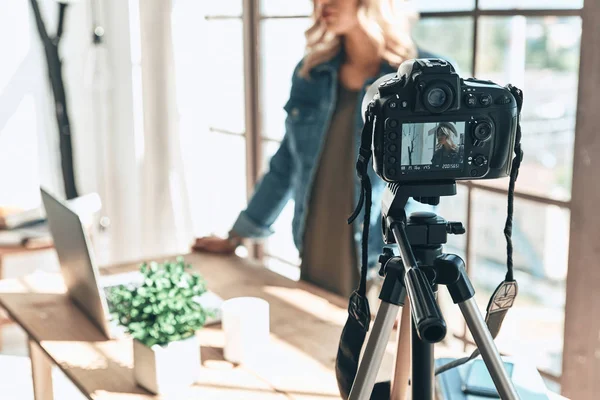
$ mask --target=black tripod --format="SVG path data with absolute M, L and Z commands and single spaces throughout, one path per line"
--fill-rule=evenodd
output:
M 408 220 L 403 209 L 410 197 L 429 204 L 438 204 L 440 196 L 456 195 L 456 186 L 454 182 L 431 185 L 389 185 L 383 198 L 383 234 L 387 244 L 397 243 L 402 257 L 397 257 L 387 248 L 381 256 L 381 275 L 386 277 L 380 294 L 381 303 L 364 354 L 362 358 L 349 396 L 349 400 L 364 400 L 370 397 L 389 337 L 399 310 L 408 294 L 411 307 L 411 329 L 412 371 L 411 388 L 413 400 L 434 400 L 434 361 L 433 344 L 442 340 L 446 333 L 446 325 L 434 296 L 438 285 L 446 285 L 454 303 L 458 304 L 502 400 L 515 400 L 519 397 L 504 367 L 497 348 L 474 299 L 474 290 L 466 273 L 464 261 L 457 255 L 443 253 L 442 244 L 446 242 L 447 234 L 461 234 L 466 231 L 460 222 L 449 222 L 434 213 L 413 213 Z

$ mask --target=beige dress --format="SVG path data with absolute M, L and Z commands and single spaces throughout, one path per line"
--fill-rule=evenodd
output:
M 312 187 L 303 244 L 301 271 L 301 279 L 308 281 L 337 294 L 347 297 L 358 286 L 359 273 L 357 266 L 357 256 L 352 226 L 347 224 L 347 219 L 353 210 L 355 166 L 356 159 L 355 152 L 355 119 L 358 93 L 339 85 L 336 108 L 323 147 L 319 165 Z

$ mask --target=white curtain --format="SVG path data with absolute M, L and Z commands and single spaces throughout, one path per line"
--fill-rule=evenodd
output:
M 174 61 L 171 22 L 171 13 L 172 5 L 170 0 L 144 0 L 139 2 L 141 50 L 143 104 L 144 116 L 143 122 L 144 148 L 141 172 L 142 179 L 141 206 L 143 211 L 142 224 L 144 245 L 151 249 L 159 249 L 163 252 L 175 252 L 187 249 L 192 238 L 192 225 L 184 174 L 175 91 Z
M 175 102 L 173 61 L 170 18 L 171 1 L 153 0 L 129 1 L 130 8 L 121 0 L 108 0 L 103 12 L 111 84 L 107 94 L 109 104 L 105 154 L 103 179 L 105 188 L 102 198 L 111 221 L 110 234 L 111 261 L 154 257 L 188 251 L 192 237 L 188 197 L 185 186 Z M 141 52 L 141 61 L 135 56 Z
M 73 136 L 73 149 L 76 180 L 80 195 L 96 191 L 102 199 L 102 213 L 112 221 L 109 229 L 95 238 L 98 259 L 103 263 L 153 257 L 188 251 L 192 237 L 190 215 L 182 165 L 175 94 L 170 16 L 172 2 L 163 0 L 92 0 L 73 3 L 68 7 L 60 50 L 63 63 L 63 72 Z M 56 193 L 63 193 L 57 132 L 43 51 L 28 0 L 11 4 L 0 3 L 0 47 L 7 56 L 0 65 L 0 205 L 31 207 L 39 205 L 39 184 L 44 185 Z M 39 0 L 49 33 L 54 34 L 58 3 L 54 0 Z M 100 46 L 92 46 L 92 14 L 105 30 L 104 43 Z

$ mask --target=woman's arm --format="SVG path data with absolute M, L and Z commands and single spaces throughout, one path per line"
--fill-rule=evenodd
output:
M 231 230 L 227 239 L 212 236 L 208 237 L 198 238 L 192 246 L 194 250 L 216 253 L 232 253 L 240 245 L 243 238 L 263 238 L 268 236 L 272 233 L 271 226 L 279 215 L 291 196 L 292 191 L 293 157 L 290 147 L 290 140 L 287 131 L 278 150 L 271 159 L 269 170 L 257 185 L 246 209 L 240 213 Z M 296 66 L 292 79 L 292 94 L 296 83 L 298 79 L 298 73 L 301 63 Z
M 431 160 L 431 164 L 437 164 L 436 160 L 439 158 L 439 154 L 441 149 L 438 149 L 437 151 L 436 149 L 433 155 Z
M 264 238 L 273 233 L 271 227 L 291 197 L 292 193 L 292 178 L 294 165 L 293 154 L 290 144 L 289 132 L 286 132 L 278 150 L 270 161 L 269 170 L 257 185 L 246 209 L 240 213 L 231 231 L 230 235 L 248 238 Z M 305 83 L 303 78 L 298 75 L 302 65 L 302 60 L 295 67 L 291 81 L 290 100 L 294 95 L 295 91 Z
M 221 254 L 232 254 L 242 242 L 242 238 L 259 238 L 268 236 L 272 232 L 270 227 L 282 210 L 291 195 L 291 184 L 292 162 L 286 136 L 282 142 L 280 148 L 270 161 L 270 169 L 258 185 L 246 209 L 241 212 L 227 238 L 212 236 L 198 238 L 192 245 L 192 250 Z
M 291 196 L 291 184 L 293 165 L 292 155 L 290 151 L 288 135 L 286 134 L 278 150 L 271 159 L 269 171 L 266 173 L 258 184 L 252 196 L 246 209 L 240 213 L 232 229 L 233 234 L 246 238 L 261 238 L 269 236 L 272 233 L 271 226 L 279 215 Z

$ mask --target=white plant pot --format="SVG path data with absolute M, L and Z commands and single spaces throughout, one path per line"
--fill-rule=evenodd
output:
M 134 375 L 136 382 L 147 390 L 155 394 L 161 394 L 177 392 L 186 388 L 198 380 L 201 365 L 200 346 L 199 339 L 195 335 L 184 340 L 170 343 L 164 346 L 155 345 L 150 348 L 136 340 L 133 341 L 134 359 Z

